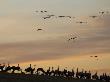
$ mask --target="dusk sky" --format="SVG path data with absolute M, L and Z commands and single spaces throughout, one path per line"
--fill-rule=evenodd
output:
M 6 63 L 11 62 L 9 63 L 17 65 L 16 64 L 20 63 L 22 66 L 27 65 L 31 63 L 41 67 L 56 66 L 56 68 L 59 64 L 62 68 L 67 66 L 69 70 L 70 69 L 74 67 L 76 70 L 76 67 L 93 70 L 109 72 L 110 74 L 110 0 L 0 0 L 0 63 Z M 53 17 L 49 19 L 44 20 L 42 17 L 44 17 L 50 14 L 54 14 L 56 17 Z M 56 18 L 61 15 L 65 16 L 69 16 L 73 17 L 71 19 L 67 18 Z M 74 40 L 68 42 L 68 38 L 76 36 L 78 37 Z M 45 13 L 35 12 L 36 11 L 43 11 L 41 10 L 45 10 L 49 12 Z M 80 24 L 75 22 L 82 21 L 86 22 L 88 23 Z M 37 31 L 38 27 L 44 29 L 41 31 Z M 95 18 L 91 18 L 92 15 L 99 16 Z M 89 56 L 98 56 L 98 58 L 92 58 Z M 100 14 L 101 11 L 105 11 L 104 15 Z

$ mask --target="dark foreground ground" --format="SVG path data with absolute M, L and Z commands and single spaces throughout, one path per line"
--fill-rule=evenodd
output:
M 40 76 L 27 74 L 28 75 L 18 74 L 0 74 L 0 82 L 101 82 L 103 81 L 93 80 L 86 80 L 80 79 L 66 78 L 62 77 L 48 76 L 42 76 L 44 75 Z

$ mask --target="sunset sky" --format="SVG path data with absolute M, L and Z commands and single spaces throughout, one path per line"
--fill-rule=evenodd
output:
M 38 67 L 44 67 L 53 66 L 57 67 L 59 65 L 63 68 L 68 67 L 68 69 L 75 68 L 75 70 L 78 66 L 81 70 L 82 68 L 87 69 L 101 71 L 109 72 L 110 73 L 110 23 L 110 0 L 0 0 L 0 63 L 6 63 L 10 62 L 10 64 L 16 64 L 20 63 L 22 67 L 23 66 L 28 66 L 31 62 L 34 66 L 35 63 Z M 54 14 L 56 17 L 52 17 L 51 19 L 47 19 L 45 20 L 41 17 L 44 17 L 50 14 Z M 72 18 L 71 19 L 67 18 L 57 18 L 57 16 L 61 16 L 60 15 L 68 16 L 72 16 Z M 74 37 L 75 35 L 78 38 L 73 41 L 67 41 L 70 37 Z M 45 13 L 35 12 L 36 11 L 42 11 L 40 10 L 45 10 L 49 12 Z M 82 21 L 86 22 L 88 23 L 80 24 L 75 22 Z M 104 15 L 99 14 L 100 11 L 105 11 Z M 38 27 L 44 29 L 41 31 L 37 31 Z M 97 58 L 92 58 L 89 56 L 98 56 L 98 61 Z M 99 16 L 96 18 L 91 18 L 92 15 Z

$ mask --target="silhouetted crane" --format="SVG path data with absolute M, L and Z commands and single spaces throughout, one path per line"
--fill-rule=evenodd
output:
M 11 69 L 12 69 L 12 73 L 14 73 L 17 69 L 17 71 L 21 71 L 21 69 L 18 63 L 18 66 L 12 66 Z
M 32 68 L 31 64 L 30 63 L 30 67 L 26 68 L 25 71 L 31 73 L 29 74 L 33 74 L 35 70 L 35 68 Z

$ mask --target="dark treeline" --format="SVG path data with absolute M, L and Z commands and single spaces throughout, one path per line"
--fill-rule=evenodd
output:
M 19 63 L 18 66 L 10 66 L 9 64 L 7 65 L 1 65 L 0 63 L 0 73 L 3 74 L 11 74 L 9 73 L 14 74 L 18 74 L 14 72 L 17 71 L 19 71 L 19 74 L 26 75 L 27 74 L 41 76 L 39 75 L 48 76 L 54 76 L 59 77 L 70 78 L 85 79 L 99 80 L 103 81 L 110 82 L 110 76 L 105 73 L 101 74 L 103 75 L 98 76 L 97 72 L 94 74 L 93 74 L 89 71 L 83 71 L 85 70 L 79 71 L 78 69 L 77 67 L 76 73 L 73 68 L 71 71 L 70 71 L 66 69 L 66 68 L 61 71 L 59 67 L 59 65 L 57 69 L 54 69 L 54 67 L 51 68 L 50 66 L 46 71 L 42 68 L 37 68 L 37 69 L 30 64 L 30 66 L 26 68 L 24 69 L 26 70 L 22 70 L 20 66 L 19 67 Z

